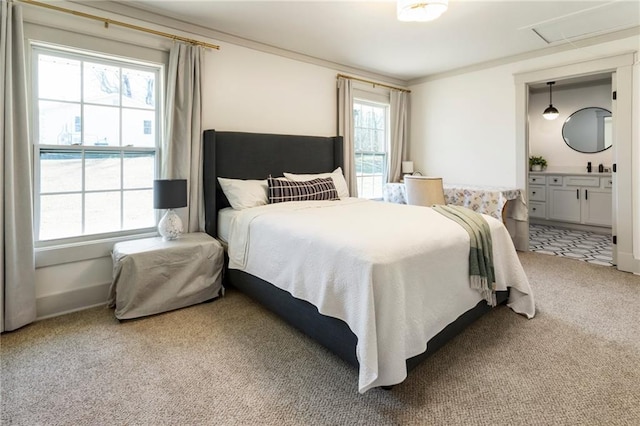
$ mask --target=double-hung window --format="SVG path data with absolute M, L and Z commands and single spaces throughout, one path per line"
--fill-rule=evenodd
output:
M 381 199 L 383 187 L 388 173 L 389 131 L 389 105 L 356 98 L 354 102 L 354 114 L 353 118 L 354 126 L 354 151 L 358 196 L 362 198 Z
M 153 185 L 158 161 L 161 66 L 45 46 L 33 46 L 32 70 L 33 80 L 33 132 L 35 168 L 34 193 L 36 242 L 43 244 L 50 242 L 69 242 L 116 236 L 152 230 L 155 225 L 155 212 L 153 208 Z

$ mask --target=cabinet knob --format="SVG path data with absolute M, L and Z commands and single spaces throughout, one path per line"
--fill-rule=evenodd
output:
M 536 208 L 534 207 L 531 209 L 534 211 L 536 211 Z
M 536 191 L 533 191 L 532 194 L 535 195 L 536 193 Z
M 556 182 L 559 180 L 556 178 L 552 180 L 555 182 Z

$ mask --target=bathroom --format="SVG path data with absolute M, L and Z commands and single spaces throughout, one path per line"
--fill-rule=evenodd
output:
M 606 73 L 556 81 L 550 81 L 529 86 L 529 119 L 528 123 L 529 157 L 542 157 L 546 163 L 542 171 L 529 171 L 528 180 L 530 246 L 533 251 L 578 259 L 591 263 L 610 266 L 615 263 L 611 251 L 613 195 L 614 182 L 611 171 L 613 166 L 612 131 L 612 73 Z M 557 112 L 556 118 L 548 119 L 543 116 L 543 111 L 556 108 Z

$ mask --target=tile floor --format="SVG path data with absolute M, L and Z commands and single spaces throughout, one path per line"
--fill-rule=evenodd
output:
M 571 258 L 595 264 L 607 266 L 612 266 L 611 237 L 610 235 L 599 234 L 590 232 L 543 225 L 538 225 L 530 224 L 530 250 L 540 253 Z

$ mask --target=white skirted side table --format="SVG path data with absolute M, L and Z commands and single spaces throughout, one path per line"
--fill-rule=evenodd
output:
M 205 233 L 184 234 L 178 239 L 165 241 L 160 237 L 135 240 L 116 243 L 112 252 L 113 264 L 113 278 L 109 293 L 108 305 L 115 308 L 115 316 L 119 319 L 130 319 L 159 313 L 181 308 L 210 300 L 222 293 L 222 274 L 224 255 L 222 246 L 217 240 Z
M 504 221 L 509 217 L 521 221 L 526 221 L 528 217 L 528 210 L 520 189 L 503 187 L 443 184 L 443 188 L 446 204 L 460 205 L 471 209 L 477 212 L 489 215 Z M 383 197 L 384 201 L 402 204 L 407 204 L 406 188 L 404 183 L 387 183 L 383 188 Z
M 471 209 L 477 212 L 489 215 L 503 221 L 511 236 L 517 250 L 527 250 L 528 244 L 528 210 L 522 190 L 516 188 L 488 186 L 443 184 L 443 188 L 446 204 L 460 205 Z M 407 203 L 406 187 L 404 183 L 388 183 L 383 186 L 383 201 L 403 204 Z

